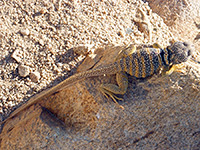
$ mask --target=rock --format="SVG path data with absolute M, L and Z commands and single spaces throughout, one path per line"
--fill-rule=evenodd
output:
M 25 77 L 29 75 L 30 71 L 30 70 L 29 66 L 22 65 L 21 64 L 18 68 L 19 75 L 22 77 Z
M 149 19 L 147 15 L 142 9 L 138 9 L 136 12 L 135 18 L 133 19 L 135 23 L 138 27 L 139 31 L 145 34 L 146 37 L 148 37 L 149 41 L 152 42 L 152 26 Z
M 81 55 L 82 55 L 86 56 L 89 52 L 89 45 L 80 45 L 78 46 L 73 48 L 73 50 L 76 54 Z
M 91 78 L 73 84 L 63 90 L 43 99 L 37 104 L 23 111 L 17 116 L 5 123 L 4 127 L 1 134 L 1 149 L 11 149 L 13 146 L 19 149 L 25 149 L 32 145 L 31 149 L 40 149 L 44 147 L 47 149 L 58 149 L 61 147 L 67 149 L 72 149 L 76 146 L 76 149 L 97 149 L 101 146 L 101 149 L 132 149 L 137 149 L 142 148 L 147 150 L 150 146 L 154 149 L 164 149 L 167 147 L 171 149 L 183 149 L 186 147 L 193 149 L 198 149 L 199 133 L 200 94 L 200 75 L 198 71 L 198 66 L 194 67 L 193 62 L 187 62 L 186 73 L 175 72 L 169 76 L 164 76 L 160 77 L 155 75 L 152 78 L 143 80 L 134 80 L 131 76 L 129 79 L 130 83 L 127 92 L 124 96 L 124 101 L 119 101 L 119 104 L 123 106 L 124 110 L 122 109 L 110 99 L 104 98 L 102 94 L 97 90 L 101 83 L 116 83 L 115 79 L 115 75 L 109 76 L 103 76 Z M 114 57 L 115 51 L 112 49 L 105 49 L 105 52 L 98 64 L 94 68 L 115 59 L 109 59 L 109 55 Z
M 37 71 L 30 73 L 30 79 L 34 82 L 38 82 L 40 78 L 40 73 Z
M 21 29 L 20 32 L 23 36 L 24 35 L 28 36 L 30 33 L 29 29 L 25 28 L 27 29 Z
M 44 41 L 42 39 L 38 39 L 40 40 L 38 41 L 40 45 L 44 46 Z
M 17 61 L 19 63 L 21 60 L 21 54 L 20 56 L 21 51 L 18 49 L 17 49 L 12 53 L 11 57 Z
M 198 33 L 198 31 L 194 21 L 197 19 L 199 20 L 200 16 L 199 12 L 200 8 L 200 4 L 199 1 L 193 0 L 174 1 L 168 0 L 162 1 L 164 0 L 146 0 L 149 4 L 152 10 L 156 13 L 161 17 L 162 17 L 165 23 L 166 24 L 170 27 L 170 31 L 175 35 L 176 35 L 176 38 L 183 38 L 191 41 L 195 40 L 195 38 Z

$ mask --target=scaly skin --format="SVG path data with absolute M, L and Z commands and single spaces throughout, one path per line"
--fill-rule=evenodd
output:
M 156 73 L 171 74 L 174 70 L 173 65 L 179 64 L 183 62 L 186 62 L 191 54 L 192 50 L 190 45 L 184 42 L 175 42 L 171 45 L 164 49 L 159 46 L 159 44 L 155 44 L 153 47 L 155 48 L 147 48 L 136 50 L 135 46 L 131 45 L 123 50 L 119 55 L 114 63 L 107 65 L 101 68 L 94 69 L 76 74 L 68 78 L 62 82 L 57 85 L 38 94 L 34 96 L 26 103 L 18 108 L 5 120 L 0 123 L 1 124 L 14 117 L 18 114 L 25 109 L 38 102 L 44 98 L 49 96 L 69 86 L 73 83 L 81 80 L 85 78 L 105 75 L 112 74 L 116 74 L 116 78 L 118 85 L 109 84 L 105 84 L 100 86 L 100 90 L 105 96 L 109 95 L 116 103 L 116 99 L 120 99 L 114 94 L 122 94 L 122 95 L 126 92 L 128 85 L 128 79 L 126 73 L 137 78 L 145 78 L 151 76 Z

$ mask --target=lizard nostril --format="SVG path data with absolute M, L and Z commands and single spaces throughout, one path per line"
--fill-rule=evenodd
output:
M 183 42 L 183 45 L 187 47 L 188 47 L 189 44 L 187 42 Z

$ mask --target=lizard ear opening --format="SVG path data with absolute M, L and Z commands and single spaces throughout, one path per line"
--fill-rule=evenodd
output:
M 188 50 L 188 56 L 191 56 L 192 55 L 192 51 L 190 50 Z

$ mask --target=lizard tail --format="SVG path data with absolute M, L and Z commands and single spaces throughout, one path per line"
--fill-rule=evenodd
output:
M 116 74 L 118 71 L 117 63 L 113 63 L 113 64 L 108 65 L 101 68 L 94 69 L 83 72 L 81 72 L 71 76 L 65 80 L 49 89 L 43 91 L 38 94 L 35 95 L 28 100 L 28 102 L 27 102 L 18 108 L 13 112 L 11 113 L 9 117 L 0 123 L 0 125 L 4 123 L 8 120 L 14 117 L 22 111 L 27 108 L 36 103 L 44 98 L 49 96 L 69 86 L 73 83 L 85 78 L 97 76 L 100 76 L 106 74 Z

